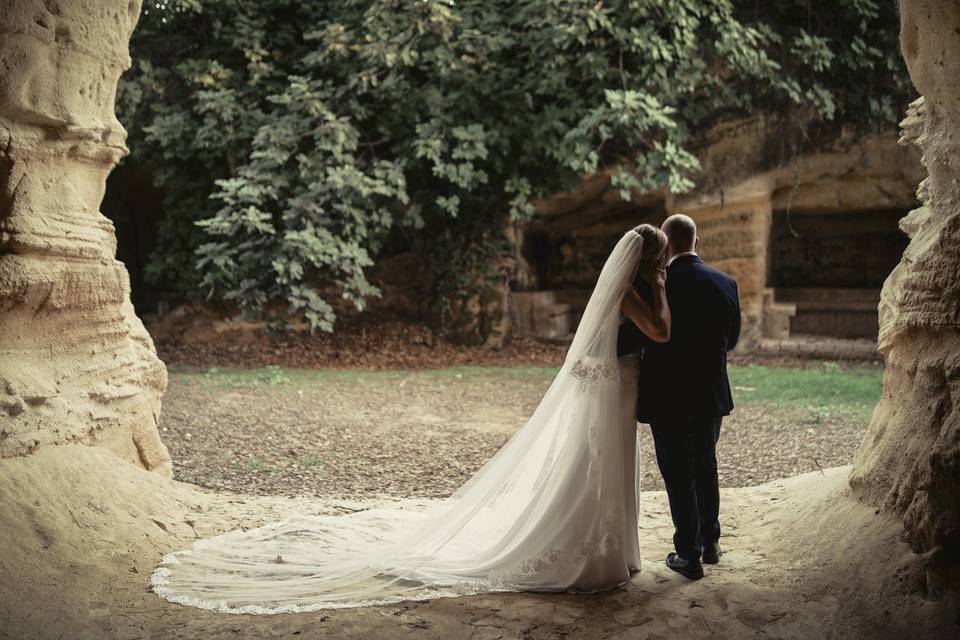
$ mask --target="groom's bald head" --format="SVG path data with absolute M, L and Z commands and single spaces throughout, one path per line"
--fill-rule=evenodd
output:
M 670 216 L 662 223 L 661 228 L 668 237 L 671 253 L 673 255 L 691 251 L 694 251 L 698 243 L 697 229 L 694 220 L 688 216 L 683 214 L 675 214 Z

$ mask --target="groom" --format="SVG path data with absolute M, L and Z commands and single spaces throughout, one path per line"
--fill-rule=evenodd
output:
M 666 293 L 672 319 L 670 342 L 659 344 L 647 340 L 630 321 L 621 326 L 618 348 L 620 354 L 634 352 L 640 356 L 639 396 L 637 406 L 637 420 L 651 425 L 658 464 L 665 483 L 675 530 L 674 539 L 675 551 L 667 555 L 666 566 L 690 579 L 703 578 L 702 562 L 716 565 L 720 556 L 719 492 L 716 453 L 722 418 L 731 412 L 733 405 L 726 367 L 726 353 L 737 345 L 740 329 L 740 312 L 737 284 L 730 276 L 705 264 L 696 252 L 699 242 L 695 223 L 689 216 L 678 214 L 667 218 L 661 227 L 668 237 Z M 635 285 L 642 297 L 650 289 L 646 283 L 639 278 Z

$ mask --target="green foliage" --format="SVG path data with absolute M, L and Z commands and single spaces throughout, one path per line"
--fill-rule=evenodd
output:
M 790 78 L 788 95 L 796 102 L 808 104 L 823 117 L 861 125 L 866 128 L 894 125 L 902 114 L 904 104 L 902 87 L 910 86 L 898 44 L 899 19 L 896 2 L 885 0 L 780 0 L 776 2 L 739 3 L 738 17 L 769 24 L 771 41 L 784 48 L 786 54 L 781 61 L 785 77 Z
M 613 167 L 615 185 L 626 199 L 632 190 L 688 190 L 699 164 L 690 149 L 692 134 L 718 117 L 748 113 L 758 108 L 800 110 L 811 120 L 849 121 L 867 127 L 892 123 L 902 70 L 896 52 L 896 16 L 873 0 L 762 3 L 728 0 L 362 0 L 328 2 L 211 0 L 169 1 L 147 5 L 132 44 L 134 68 L 123 81 L 118 101 L 136 159 L 152 163 L 169 212 L 151 271 L 259 314 L 283 302 L 287 312 L 302 313 L 316 329 L 332 329 L 331 291 L 359 307 L 377 291 L 364 276 L 392 230 L 401 230 L 431 263 L 434 297 L 439 301 L 488 284 L 498 257 L 505 250 L 504 227 L 532 214 L 531 199 L 571 186 L 582 173 Z

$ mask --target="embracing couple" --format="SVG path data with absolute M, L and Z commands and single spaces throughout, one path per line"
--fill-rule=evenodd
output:
M 695 222 L 687 216 L 679 214 L 668 217 L 659 231 L 650 227 L 651 245 L 666 242 L 666 249 L 659 262 L 643 263 L 633 286 L 624 297 L 623 310 L 629 320 L 620 324 L 617 355 L 637 354 L 638 368 L 637 421 L 650 424 L 658 465 L 664 480 L 675 530 L 674 539 L 675 551 L 666 556 L 666 566 L 693 580 L 704 576 L 702 563 L 717 564 L 720 557 L 719 491 L 716 450 L 722 418 L 734 408 L 726 369 L 726 354 L 738 343 L 741 320 L 737 284 L 730 276 L 705 264 L 696 252 L 699 242 Z
M 718 563 L 721 554 L 716 446 L 722 419 L 733 407 L 726 371 L 726 354 L 739 340 L 740 314 L 736 282 L 727 275 L 706 265 L 697 255 L 698 237 L 693 219 L 674 214 L 659 228 L 645 224 L 628 231 L 617 243 L 603 267 L 562 366 L 532 416 L 493 457 L 450 497 L 434 501 L 393 501 L 341 515 L 293 515 L 262 527 L 229 532 L 164 557 L 150 579 L 154 592 L 172 601 L 225 612 L 272 613 L 374 605 L 409 599 L 422 599 L 501 591 L 595 592 L 618 587 L 641 567 L 638 535 L 639 475 L 637 421 L 650 423 L 675 527 L 674 550 L 666 559 L 668 567 L 693 580 L 703 577 L 703 563 Z

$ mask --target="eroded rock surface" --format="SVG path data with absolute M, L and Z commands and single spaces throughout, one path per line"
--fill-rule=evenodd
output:
M 903 141 L 921 147 L 923 163 L 929 174 L 918 189 L 922 205 L 900 221 L 911 240 L 899 265 L 887 279 L 881 295 L 879 344 L 887 362 L 883 398 L 877 407 L 850 481 L 857 493 L 903 518 L 908 539 L 916 551 L 927 555 L 929 593 L 936 598 L 945 588 L 960 586 L 960 360 L 960 5 L 954 0 L 901 0 L 901 45 L 912 80 L 923 97 L 912 104 L 903 125 Z
M 71 442 L 105 446 L 132 463 L 170 474 L 170 458 L 156 431 L 161 397 L 166 385 L 166 371 L 129 300 L 129 279 L 123 264 L 115 259 L 116 243 L 113 224 L 99 212 L 107 175 L 126 152 L 126 132 L 113 114 L 117 79 L 130 64 L 127 45 L 140 12 L 140 1 L 79 1 L 1 0 L 0 5 L 0 219 L 0 457 L 24 456 L 43 446 Z

